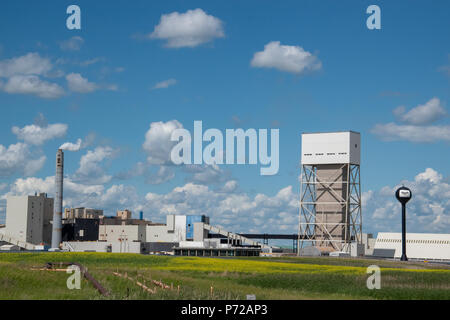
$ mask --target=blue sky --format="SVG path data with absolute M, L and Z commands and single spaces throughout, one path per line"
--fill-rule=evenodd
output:
M 237 231 L 297 232 L 297 210 L 295 202 L 299 189 L 300 136 L 302 132 L 354 130 L 362 134 L 362 153 L 361 176 L 365 202 L 363 212 L 365 232 L 399 231 L 398 207 L 390 193 L 398 184 L 407 183 L 418 196 L 411 203 L 411 231 L 448 233 L 450 229 L 449 143 L 450 129 L 448 113 L 450 65 L 449 18 L 450 3 L 443 1 L 285 1 L 281 4 L 273 1 L 76 1 L 81 9 L 81 30 L 67 30 L 65 9 L 72 1 L 2 1 L 0 13 L 0 144 L 0 195 L 45 191 L 51 193 L 55 151 L 64 142 L 83 141 L 78 152 L 66 152 L 66 176 L 74 184 L 66 188 L 66 205 L 101 207 L 110 212 L 125 207 L 144 211 L 146 217 L 160 222 L 168 212 L 209 214 L 215 222 Z M 191 170 L 150 163 L 148 157 L 156 150 L 142 148 L 151 123 L 162 122 L 161 130 L 174 120 L 191 131 L 195 120 L 202 120 L 204 128 L 280 128 L 280 170 L 276 176 L 260 176 L 258 166 L 221 166 L 217 168 L 197 168 L 197 176 Z M 320 67 L 301 70 L 282 69 L 271 60 L 262 66 L 251 66 L 255 53 L 264 51 L 267 44 L 278 41 L 281 48 L 299 48 L 313 57 Z M 155 33 L 157 25 L 169 29 L 183 20 L 174 20 L 163 26 L 162 16 L 177 12 L 182 15 L 200 8 L 199 26 L 192 34 L 180 33 L 175 40 L 198 39 L 197 43 L 175 47 L 168 44 L 168 38 Z M 17 74 L 7 68 L 20 57 L 27 57 L 31 64 L 48 64 L 46 71 L 26 71 L 44 84 L 32 90 L 9 83 Z M 381 8 L 381 30 L 368 30 L 366 8 L 375 3 Z M 16 133 L 30 125 L 49 130 L 41 144 Z M 155 85 L 171 79 L 173 84 L 165 88 L 154 89 Z M 82 166 L 83 158 L 94 159 L 95 165 Z M 43 97 L 43 91 L 54 88 L 52 97 Z M 216 29 L 202 25 L 208 18 Z M 33 167 L 25 167 L 29 159 L 35 160 Z M 55 124 L 66 125 L 65 129 L 50 126 Z M 150 136 L 159 137 L 157 127 Z

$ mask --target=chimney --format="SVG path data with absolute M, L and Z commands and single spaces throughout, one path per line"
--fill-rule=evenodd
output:
M 62 210 L 63 188 L 63 174 L 64 158 L 64 154 L 62 150 L 58 149 L 56 156 L 56 163 L 55 186 L 55 198 L 54 207 L 53 222 L 52 239 L 52 243 L 51 247 L 54 249 L 59 249 L 61 241 L 62 235 Z

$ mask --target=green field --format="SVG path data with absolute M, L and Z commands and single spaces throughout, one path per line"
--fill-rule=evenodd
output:
M 443 299 L 450 300 L 450 267 L 426 263 L 403 263 L 391 261 L 319 257 L 320 258 L 298 258 L 294 257 L 272 258 L 210 258 L 155 256 L 133 254 L 91 253 L 1 253 L 0 258 L 0 299 L 245 299 L 247 294 L 255 294 L 257 299 Z M 87 267 L 90 274 L 111 293 L 108 297 L 102 296 L 88 280 L 82 279 L 80 290 L 69 290 L 65 284 L 69 275 L 64 272 L 40 270 L 48 262 L 78 262 Z M 366 285 L 367 277 L 366 268 L 370 265 L 378 265 L 381 269 L 381 290 L 369 290 Z M 152 294 L 135 284 L 136 280 L 157 291 Z M 153 284 L 152 280 L 162 281 L 172 288 L 163 289 Z M 114 272 L 132 277 L 135 281 L 115 276 Z

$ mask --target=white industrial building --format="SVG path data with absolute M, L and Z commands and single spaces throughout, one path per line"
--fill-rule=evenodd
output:
M 87 218 L 98 218 L 103 215 L 103 210 L 89 208 L 81 207 L 79 208 L 65 208 L 63 218 L 66 219 Z
M 450 260 L 450 234 L 411 233 L 406 233 L 406 254 L 408 259 L 431 260 Z M 377 237 L 373 253 L 373 256 L 391 258 L 400 258 L 402 253 L 402 233 L 394 233 L 380 232 Z
M 53 215 L 53 207 L 54 203 L 53 198 L 48 198 L 44 192 L 33 196 L 7 196 L 6 221 L 6 227 L 1 231 L 5 240 L 7 236 L 16 242 L 27 243 L 37 245 L 49 245 L 51 242 L 52 227 L 51 222 Z
M 135 241 L 146 242 L 146 225 L 99 225 L 99 241 L 116 242 L 127 241 L 131 241 L 129 242 Z
M 316 247 L 323 252 L 339 252 L 350 254 L 352 241 L 361 246 L 362 242 L 362 223 L 361 200 L 360 167 L 361 138 L 359 132 L 345 131 L 339 132 L 302 133 L 301 162 L 302 169 L 301 174 L 300 208 L 298 245 L 299 251 L 312 243 Z M 357 255 L 360 250 L 356 250 Z

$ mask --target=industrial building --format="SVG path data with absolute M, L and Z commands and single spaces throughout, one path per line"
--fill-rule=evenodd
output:
M 323 252 L 333 252 L 333 251 L 350 253 L 352 241 L 362 246 L 362 222 L 360 172 L 360 159 L 361 141 L 359 133 L 351 131 L 346 132 L 302 133 L 301 163 L 302 167 L 301 178 L 299 231 L 299 248 L 301 249 L 311 244 Z
M 258 256 L 261 250 L 268 251 L 272 248 L 268 246 L 213 226 L 209 225 L 209 217 L 202 215 L 166 215 L 166 224 L 156 223 L 138 219 L 142 223 L 121 225 L 113 224 L 104 224 L 100 222 L 98 239 L 94 241 L 79 241 L 73 240 L 63 242 L 63 249 L 71 251 L 129 252 L 142 253 L 163 252 L 178 255 L 213 256 Z M 223 238 L 210 238 L 211 233 L 220 234 Z M 123 216 L 118 212 L 116 220 L 123 220 Z
M 156 223 L 143 219 L 141 211 L 139 219 L 133 219 L 131 210 L 118 210 L 115 216 L 104 216 L 102 210 L 86 208 L 66 208 L 61 224 L 61 245 L 57 249 L 82 252 L 82 251 L 133 253 L 161 253 L 202 256 L 258 256 L 262 248 L 267 251 L 270 247 L 257 242 L 213 226 L 209 225 L 209 217 L 202 215 L 166 215 L 166 223 Z M 1 248 L 4 250 L 11 250 L 19 248 L 30 250 L 42 250 L 52 248 L 52 217 L 55 211 L 52 198 L 48 198 L 46 194 L 42 193 L 34 196 L 7 197 L 7 227 L 1 229 L 0 240 L 11 244 Z M 222 237 L 210 238 L 210 232 L 218 234 Z
M 299 222 L 299 234 L 236 234 L 210 224 L 209 216 L 201 215 L 168 214 L 165 223 L 157 223 L 144 219 L 141 210 L 138 219 L 134 218 L 130 209 L 118 210 L 114 216 L 106 216 L 101 209 L 79 207 L 62 209 L 64 154 L 58 149 L 56 156 L 55 199 L 48 197 L 44 192 L 32 196 L 7 196 L 6 226 L 0 226 L 0 250 L 52 250 L 136 253 L 161 253 L 190 256 L 258 256 L 262 253 L 272 253 L 276 248 L 268 245 L 268 239 L 289 239 L 293 241 L 293 251 L 299 255 L 366 256 L 389 258 L 399 258 L 401 254 L 401 233 L 379 233 L 377 239 L 362 233 L 360 167 L 360 153 L 361 143 L 359 133 L 349 131 L 326 133 L 306 133 L 302 135 L 302 165 Z M 410 259 L 450 260 L 450 234 L 427 234 L 407 233 L 407 254 Z M 251 239 L 264 239 L 262 243 Z
M 6 221 L 6 226 L 3 232 L 6 235 L 14 236 L 19 241 L 25 242 L 36 245 L 51 244 L 51 233 L 52 227 L 51 222 L 53 214 L 53 209 L 54 203 L 53 198 L 48 198 L 46 193 L 40 193 L 39 195 L 29 196 L 7 196 Z
M 89 208 L 81 207 L 79 208 L 65 208 L 64 211 L 63 219 L 87 218 L 100 218 L 100 216 L 103 216 L 103 210 Z
M 99 239 L 99 232 L 100 220 L 97 218 L 77 218 L 73 219 L 67 219 L 63 220 L 62 237 L 62 241 L 95 241 Z
M 406 252 L 408 259 L 429 260 L 450 260 L 450 234 L 409 233 L 408 233 L 406 235 Z M 380 232 L 377 236 L 373 253 L 373 256 L 387 258 L 400 258 L 402 253 L 402 233 L 396 233 Z

